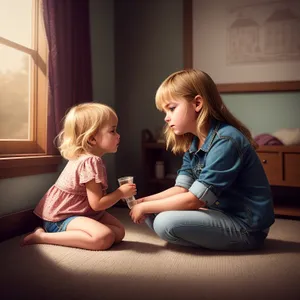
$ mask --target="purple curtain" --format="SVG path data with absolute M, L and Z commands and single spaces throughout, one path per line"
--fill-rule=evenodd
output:
M 43 0 L 43 14 L 46 34 L 49 47 L 49 59 L 48 64 L 49 70 L 48 113 L 47 154 L 58 154 L 52 143 L 54 139 L 61 129 L 62 123 L 61 121 L 67 109 L 74 105 L 79 103 L 92 101 L 92 81 L 91 58 L 90 36 L 89 15 L 89 0 Z

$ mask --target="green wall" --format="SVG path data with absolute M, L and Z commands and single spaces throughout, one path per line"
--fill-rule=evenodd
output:
M 115 88 L 115 65 L 114 42 L 114 1 L 108 0 L 90 0 L 90 16 L 91 38 L 92 60 L 93 88 L 93 101 L 106 104 L 116 109 Z M 103 157 L 107 168 L 107 172 L 109 189 L 115 188 L 116 184 L 116 166 L 115 162 L 116 158 L 115 154 L 108 154 Z
M 300 128 L 300 92 L 291 92 L 285 93 L 280 92 L 276 93 L 263 93 L 227 94 L 221 95 L 224 101 L 230 110 L 246 124 L 251 129 L 253 136 L 262 133 L 269 133 L 271 134 L 281 128 Z

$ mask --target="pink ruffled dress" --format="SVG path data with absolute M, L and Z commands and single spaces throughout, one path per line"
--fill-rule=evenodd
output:
M 101 183 L 103 194 L 106 194 L 107 186 L 107 177 L 105 165 L 100 157 L 89 155 L 81 155 L 78 159 L 69 161 L 60 175 L 56 182 L 47 192 L 37 205 L 34 211 L 35 214 L 42 219 L 47 221 L 56 222 L 63 220 L 74 215 L 87 216 L 94 218 L 98 217 L 104 212 L 94 211 L 89 204 L 85 184 L 94 179 L 96 183 Z

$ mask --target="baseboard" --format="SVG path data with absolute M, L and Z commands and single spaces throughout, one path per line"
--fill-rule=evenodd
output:
M 0 242 L 16 236 L 21 235 L 34 230 L 35 227 L 40 226 L 41 222 L 39 218 L 34 214 L 32 208 L 31 210 L 27 210 L 7 215 L 0 217 Z

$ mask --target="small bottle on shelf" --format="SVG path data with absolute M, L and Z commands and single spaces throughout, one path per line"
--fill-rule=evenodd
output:
M 155 177 L 158 179 L 163 179 L 165 176 L 165 171 L 164 162 L 162 161 L 157 161 L 155 165 Z

